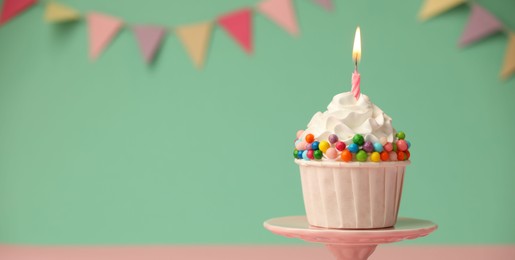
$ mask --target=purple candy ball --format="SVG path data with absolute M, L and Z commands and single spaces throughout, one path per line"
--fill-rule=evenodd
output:
M 367 143 L 366 141 L 363 145 L 363 150 L 367 152 L 368 153 L 372 152 L 374 151 L 374 147 L 372 143 L 372 142 L 367 141 Z
M 328 138 L 329 142 L 332 144 L 336 143 L 338 141 L 338 137 L 334 134 L 331 134 Z

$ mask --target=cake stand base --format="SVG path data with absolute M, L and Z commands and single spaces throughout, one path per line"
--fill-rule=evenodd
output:
M 291 216 L 271 219 L 264 222 L 264 227 L 274 233 L 283 236 L 293 238 L 298 238 L 310 242 L 321 243 L 325 244 L 329 251 L 339 260 L 366 260 L 374 251 L 379 244 L 383 244 L 396 242 L 408 239 L 414 239 L 425 236 L 437 229 L 437 225 L 430 221 L 410 218 L 399 218 L 395 226 L 390 228 L 378 229 L 330 229 L 314 227 L 309 225 L 305 216 Z

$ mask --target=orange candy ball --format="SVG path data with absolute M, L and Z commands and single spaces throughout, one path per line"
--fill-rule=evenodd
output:
M 399 161 L 403 161 L 406 160 L 407 156 L 405 152 L 399 151 L 397 153 L 397 158 Z
M 351 161 L 352 159 L 352 153 L 348 150 L 343 150 L 341 154 L 341 157 L 342 161 L 347 162 Z
M 390 159 L 390 155 L 389 154 L 387 151 L 383 151 L 382 153 L 381 151 L 380 157 L 382 161 L 388 161 Z
M 310 134 L 306 135 L 305 139 L 307 143 L 312 143 L 314 140 L 315 139 L 313 134 Z

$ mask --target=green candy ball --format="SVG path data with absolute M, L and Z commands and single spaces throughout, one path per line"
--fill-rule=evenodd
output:
M 367 153 L 363 150 L 359 150 L 357 154 L 356 155 L 356 159 L 361 162 L 363 162 L 367 161 L 367 157 L 368 157 Z
M 364 137 L 362 135 L 358 134 L 357 134 L 353 137 L 352 141 L 353 139 L 353 143 L 357 144 L 358 146 L 362 146 L 364 143 Z
M 296 149 L 294 149 L 293 154 L 294 158 L 297 159 L 299 158 L 297 157 L 298 155 L 298 150 Z
M 398 150 L 396 142 L 393 142 L 392 145 L 392 149 L 394 152 L 398 152 L 396 151 Z
M 404 132 L 402 131 L 401 131 L 396 134 L 396 135 L 399 140 L 404 140 L 406 136 Z
M 314 155 L 313 153 L 315 159 L 320 160 L 322 158 L 323 154 L 324 153 L 320 150 L 315 150 L 314 153 Z

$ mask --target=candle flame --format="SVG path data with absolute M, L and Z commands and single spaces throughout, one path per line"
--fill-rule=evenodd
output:
M 361 40 L 360 27 L 358 26 L 356 30 L 355 35 L 353 49 L 352 56 L 355 63 L 357 63 L 361 58 Z

